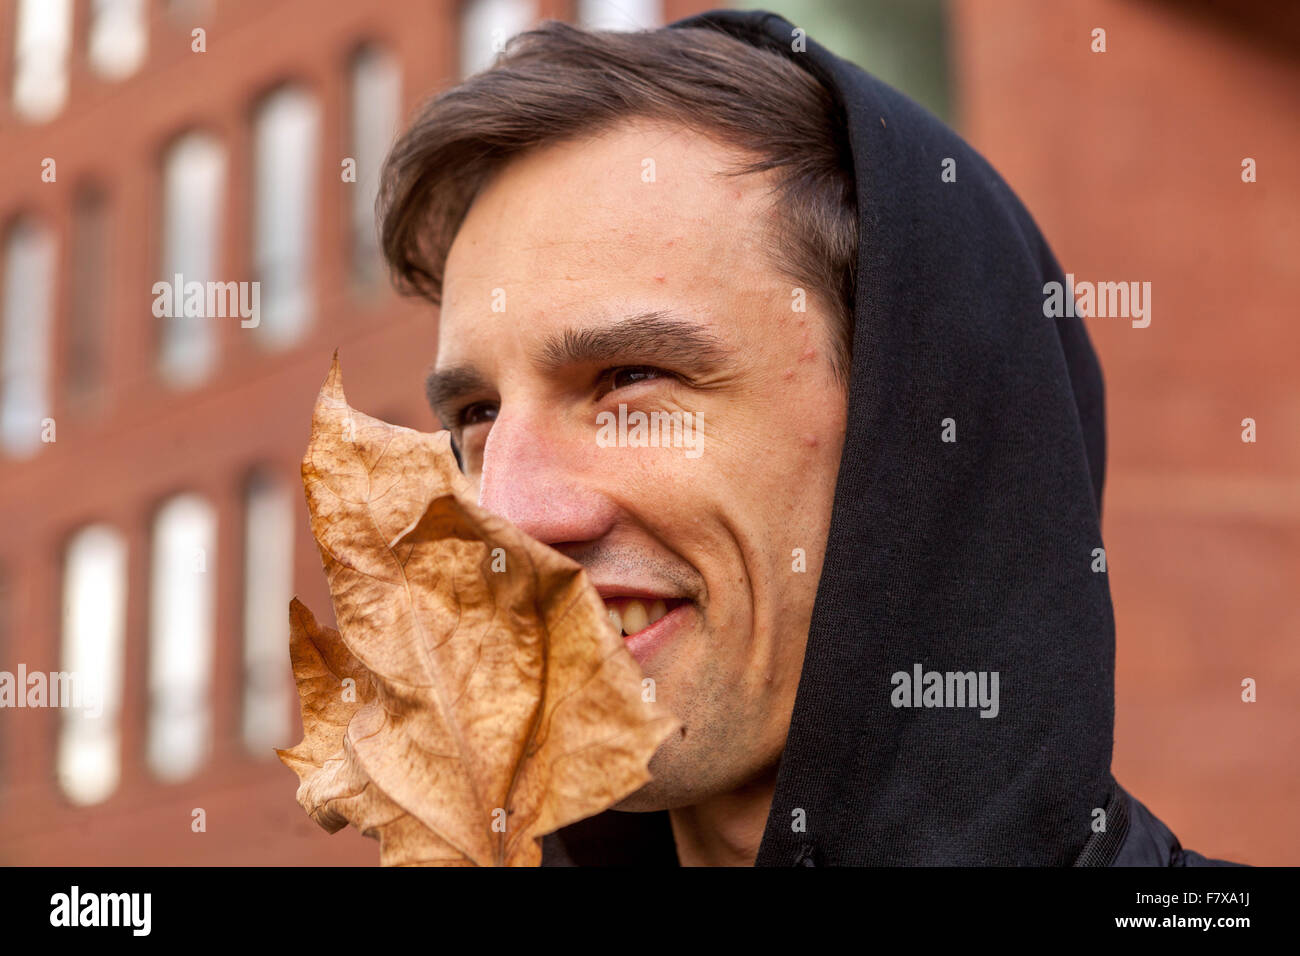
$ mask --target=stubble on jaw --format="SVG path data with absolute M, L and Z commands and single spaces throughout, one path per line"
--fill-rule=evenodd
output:
M 733 708 L 737 696 L 719 691 L 721 675 L 704 675 L 703 685 L 711 688 L 706 694 L 694 697 L 688 706 L 659 697 L 682 723 L 682 728 L 661 745 L 647 767 L 653 779 L 612 807 L 620 811 L 648 812 L 686 808 L 742 788 L 774 772 L 780 756 L 780 748 L 758 768 L 735 778 L 717 774 L 718 768 L 734 768 L 744 763 L 737 750 L 752 750 L 756 744 L 754 734 L 759 725 L 756 715 L 748 719 Z M 702 715 L 713 715 L 713 721 L 706 721 Z M 646 676 L 654 676 L 648 668 Z

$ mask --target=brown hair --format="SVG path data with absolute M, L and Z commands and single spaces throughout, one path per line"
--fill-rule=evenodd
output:
M 512 38 L 497 64 L 430 100 L 394 146 L 384 166 L 377 205 L 384 253 L 399 289 L 440 304 L 446 255 L 475 195 L 494 171 L 525 150 L 604 130 L 619 121 L 636 117 L 672 121 L 757 157 L 728 172 L 731 176 L 776 169 L 776 201 L 768 230 L 768 251 L 775 266 L 834 311 L 835 373 L 847 383 L 854 311 L 853 295 L 858 235 L 855 183 L 840 105 L 821 83 L 782 53 L 760 48 L 714 29 L 671 28 L 629 33 L 580 30 L 557 20 Z

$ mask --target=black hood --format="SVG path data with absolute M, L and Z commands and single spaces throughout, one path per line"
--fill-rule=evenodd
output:
M 847 429 L 827 546 L 795 707 L 757 865 L 1059 865 L 1112 863 L 1127 826 L 1127 798 L 1112 779 L 1114 625 L 1106 572 L 1097 571 L 1105 445 L 1102 378 L 1081 321 L 1044 317 L 1044 285 L 1065 277 L 1031 218 L 998 174 L 962 139 L 919 105 L 808 38 L 805 52 L 792 52 L 795 25 L 768 12 L 715 11 L 676 22 L 672 27 L 711 27 L 788 56 L 816 76 L 840 102 L 855 174 L 860 233 Z M 545 838 L 546 864 L 672 864 L 677 860 L 666 813 L 606 812 Z M 998 674 L 998 708 L 905 706 L 896 674 L 911 675 L 921 672 Z M 948 159 L 955 161 L 955 182 L 941 176 Z M 1097 809 L 1107 810 L 1107 829 L 1096 830 Z

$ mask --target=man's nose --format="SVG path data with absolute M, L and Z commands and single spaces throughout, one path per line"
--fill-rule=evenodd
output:
M 506 519 L 537 540 L 550 546 L 595 541 L 609 530 L 617 511 L 615 504 L 588 482 L 590 455 L 595 446 L 593 429 L 592 448 L 578 447 L 576 436 L 561 436 L 553 422 L 542 421 L 540 416 L 499 414 L 493 423 L 484 447 L 479 487 L 479 506 Z

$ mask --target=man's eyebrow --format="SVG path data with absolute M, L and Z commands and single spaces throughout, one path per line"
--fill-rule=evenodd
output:
M 651 311 L 633 315 L 605 327 L 569 328 L 550 337 L 539 350 L 536 362 L 544 372 L 556 373 L 571 365 L 627 359 L 632 361 L 659 362 L 689 373 L 705 374 L 724 364 L 735 352 L 711 332 L 694 322 L 666 311 Z M 427 402 L 444 426 L 453 426 L 456 406 L 467 395 L 490 393 L 494 387 L 472 364 L 462 364 L 432 371 L 424 382 Z
M 491 385 L 483 375 L 472 365 L 458 365 L 440 370 L 436 369 L 429 374 L 425 383 L 425 394 L 429 405 L 444 426 L 454 425 L 452 419 L 457 402 L 466 395 L 491 391 Z
M 554 372 L 572 365 L 616 360 L 622 358 L 657 361 L 699 374 L 712 370 L 731 357 L 734 351 L 707 329 L 694 322 L 666 311 L 653 311 L 633 315 L 607 326 L 563 330 L 546 341 L 540 351 L 537 363 L 543 371 Z

